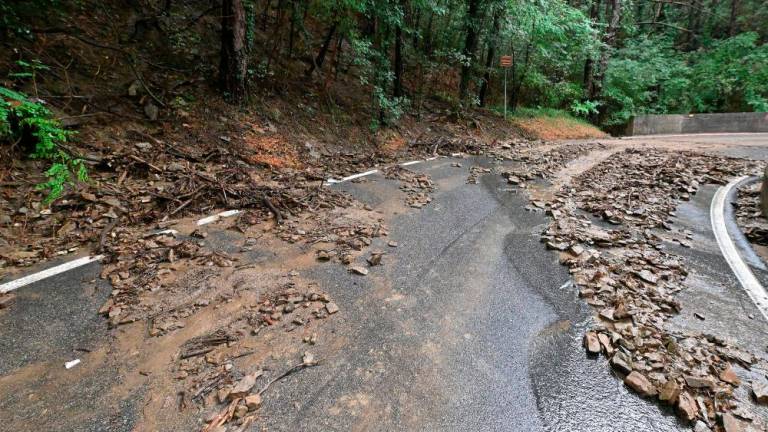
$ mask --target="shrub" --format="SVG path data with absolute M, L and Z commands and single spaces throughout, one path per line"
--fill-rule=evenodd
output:
M 38 185 L 38 190 L 48 190 L 45 202 L 49 203 L 61 196 L 66 185 L 74 184 L 76 180 L 83 181 L 87 180 L 87 171 L 83 160 L 72 157 L 62 149 L 61 145 L 65 143 L 73 133 L 65 130 L 51 112 L 40 102 L 30 100 L 23 94 L 0 86 L 0 140 L 15 143 L 19 143 L 28 139 L 33 145 L 29 154 L 32 158 L 49 160 L 52 164 L 46 171 L 47 181 Z

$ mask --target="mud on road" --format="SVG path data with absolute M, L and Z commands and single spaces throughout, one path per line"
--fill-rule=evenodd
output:
M 704 247 L 698 234 L 679 222 L 678 207 L 695 199 L 700 190 L 758 169 L 753 160 L 768 158 L 768 143 L 754 137 L 736 143 L 701 137 L 684 143 L 674 140 L 549 143 L 504 142 L 474 150 L 481 158 L 441 158 L 427 164 L 395 168 L 334 187 L 333 205 L 317 200 L 301 204 L 312 211 L 287 216 L 279 225 L 264 211 L 257 215 L 262 223 L 250 224 L 248 213 L 201 228 L 185 219 L 172 226 L 179 234 L 141 237 L 130 264 L 117 262 L 19 290 L 3 302 L 3 364 L 10 365 L 0 378 L 0 408 L 9 415 L 8 427 L 56 430 L 267 430 L 507 429 L 513 416 L 530 430 L 584 429 L 595 430 L 636 429 L 646 422 L 654 430 L 676 430 L 688 424 L 702 430 L 762 430 L 767 413 L 760 401 L 761 384 L 766 378 L 766 348 L 748 342 L 768 333 L 768 325 L 756 317 L 747 328 L 758 336 L 734 339 L 678 323 L 680 314 L 698 320 L 678 296 L 702 281 L 685 251 Z M 14 326 L 28 314 L 57 326 Z M 64 302 L 79 313 L 62 315 L 56 302 Z M 615 412 L 641 423 L 616 423 Z M 77 357 L 82 363 L 68 370 L 62 364 Z M 563 394 L 581 404 L 564 408 Z M 122 286 L 141 288 L 126 297 Z M 728 319 L 707 313 L 706 322 Z

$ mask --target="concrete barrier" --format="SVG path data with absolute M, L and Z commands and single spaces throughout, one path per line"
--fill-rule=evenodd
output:
M 751 113 L 723 113 L 701 114 L 667 115 L 642 115 L 634 117 L 630 122 L 626 130 L 627 135 L 685 134 L 706 133 L 753 133 L 768 132 L 768 112 L 753 112 Z

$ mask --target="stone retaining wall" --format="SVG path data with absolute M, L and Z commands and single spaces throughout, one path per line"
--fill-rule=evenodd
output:
M 630 122 L 626 131 L 627 135 L 685 134 L 706 133 L 735 133 L 740 132 L 753 133 L 768 132 L 768 113 L 762 112 L 758 113 L 724 113 L 702 114 L 668 115 L 642 115 L 634 117 Z

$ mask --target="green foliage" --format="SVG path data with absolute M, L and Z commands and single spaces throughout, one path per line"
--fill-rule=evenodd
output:
M 75 180 L 83 181 L 87 180 L 87 171 L 83 161 L 72 157 L 61 149 L 61 144 L 65 143 L 72 133 L 63 129 L 50 111 L 42 103 L 31 101 L 23 94 L 0 86 L 0 140 L 17 143 L 28 137 L 35 143 L 29 157 L 49 160 L 52 164 L 45 173 L 49 179 L 36 188 L 48 191 L 46 202 L 50 202 L 61 196 L 67 184 L 74 184 Z
M 689 92 L 691 85 L 691 71 L 684 57 L 675 52 L 670 41 L 664 39 L 641 38 L 629 42 L 624 48 L 617 51 L 609 63 L 602 94 L 602 102 L 608 114 L 606 125 L 623 124 L 636 114 L 649 113 L 686 112 L 691 106 L 691 98 Z
M 392 84 L 394 76 L 389 63 L 389 59 L 378 50 L 374 48 L 372 42 L 354 33 L 350 33 L 349 38 L 352 46 L 351 61 L 359 70 L 359 80 L 361 84 L 371 87 L 371 103 L 374 114 L 371 120 L 371 129 L 375 130 L 382 126 L 394 124 L 404 113 L 410 101 L 406 98 L 390 96 L 388 90 Z
M 18 60 L 14 63 L 20 68 L 20 72 L 13 72 L 8 75 L 11 78 L 17 79 L 24 78 L 30 78 L 34 79 L 38 71 L 48 70 L 51 68 L 36 59 L 29 62 L 22 60 Z
M 571 104 L 569 108 L 570 112 L 580 117 L 586 117 L 598 113 L 598 107 L 601 102 L 588 100 L 582 101 L 574 100 Z
M 768 111 L 768 44 L 759 45 L 757 33 L 741 33 L 734 37 L 713 43 L 711 49 L 702 53 L 694 53 L 692 73 L 696 78 L 693 88 L 695 95 L 692 104 L 695 111 L 702 112 L 727 110 L 728 111 L 742 111 L 747 110 Z
M 583 119 L 575 118 L 568 112 L 563 110 L 551 108 L 544 108 L 540 107 L 534 108 L 527 108 L 517 108 L 510 116 L 514 118 L 528 119 L 533 118 L 557 118 L 570 120 L 579 123 L 586 123 Z M 501 112 L 497 107 L 496 111 Z

